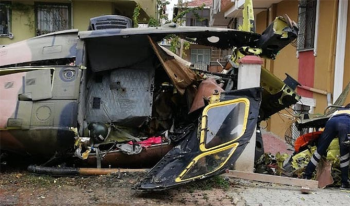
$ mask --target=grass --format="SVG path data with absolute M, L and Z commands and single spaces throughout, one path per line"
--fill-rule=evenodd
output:
M 31 174 L 26 174 L 22 176 L 21 179 L 22 182 L 25 182 L 25 184 L 36 185 L 36 186 L 40 186 L 44 187 L 52 185 L 54 182 L 55 178 L 51 177 L 52 176 L 43 175 L 37 176 L 39 175 Z
M 228 190 L 230 186 L 230 182 L 226 180 L 221 176 L 214 176 L 212 178 L 196 182 L 190 183 L 191 184 L 187 185 L 187 188 L 191 194 L 192 193 L 195 191 L 193 190 L 210 190 L 214 188 L 226 190 Z

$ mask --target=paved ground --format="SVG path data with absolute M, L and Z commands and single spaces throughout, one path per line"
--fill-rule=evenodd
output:
M 55 178 L 44 176 L 35 176 L 22 171 L 21 173 L 6 173 L 0 174 L 0 205 L 120 205 L 151 205 L 168 206 L 183 205 L 190 206 L 188 205 L 214 206 L 229 205 L 268 206 L 272 205 L 291 206 L 313 205 L 317 206 L 330 205 L 349 205 L 350 199 L 350 193 L 341 191 L 337 188 L 315 190 L 310 194 L 302 194 L 299 187 L 287 186 L 236 179 L 229 179 L 229 187 L 222 187 L 222 183 L 213 185 L 212 183 L 204 182 L 200 184 L 191 184 L 184 187 L 168 190 L 169 191 L 147 193 L 131 190 L 132 185 L 138 180 L 139 176 L 134 174 L 124 174 L 122 178 L 111 176 L 60 178 Z
M 293 153 L 294 149 L 293 147 L 285 143 L 286 142 L 275 135 L 269 132 L 262 132 L 262 135 L 265 153 L 270 153 L 274 155 L 278 152 L 283 153 L 281 154 L 285 153 L 289 154 L 289 155 Z
M 349 205 L 350 201 L 350 191 L 342 191 L 337 188 L 318 189 L 311 192 L 311 194 L 302 194 L 299 187 L 286 186 L 273 184 L 263 183 L 248 181 L 244 181 L 240 180 L 240 185 L 244 185 L 241 188 L 233 190 L 244 200 L 244 205 L 255 206 L 274 206 L 278 205 L 289 206 L 314 206 L 345 205 Z

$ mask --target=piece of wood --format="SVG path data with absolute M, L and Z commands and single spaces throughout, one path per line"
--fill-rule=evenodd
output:
M 310 188 L 306 187 L 302 187 L 301 189 L 301 193 L 304 194 L 310 194 L 311 192 Z
M 118 169 L 112 168 L 114 169 L 104 168 L 79 168 L 78 172 L 79 172 L 80 175 L 106 175 L 114 173 L 121 173 L 128 172 L 126 173 L 141 172 L 146 172 L 149 170 L 147 169 Z
M 223 174 L 224 176 L 229 177 L 238 178 L 257 181 L 274 183 L 281 184 L 296 186 L 307 187 L 311 189 L 317 189 L 318 187 L 318 182 L 319 181 L 294 178 L 284 177 L 279 176 L 262 174 L 246 172 L 232 170 L 228 170 L 227 173 Z

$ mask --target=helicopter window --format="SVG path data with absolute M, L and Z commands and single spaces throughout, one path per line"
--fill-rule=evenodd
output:
M 237 102 L 239 103 L 230 104 L 222 106 L 217 106 L 212 108 L 208 110 L 207 117 L 208 115 L 207 122 L 207 130 L 205 138 L 205 146 L 207 149 L 215 147 L 224 144 L 233 140 L 239 137 L 244 133 L 245 129 L 246 120 L 245 115 L 246 107 L 247 109 L 246 103 L 242 102 Z
M 11 33 L 10 18 L 10 14 L 11 14 L 10 10 L 7 6 L 7 5 L 0 2 L 0 37 L 9 37 L 11 39 L 13 38 L 13 34 Z
M 231 156 L 237 148 L 238 144 L 237 143 L 221 149 L 221 151 L 213 153 L 214 152 L 209 152 L 198 156 L 191 162 L 187 171 L 183 176 L 179 175 L 181 180 L 185 180 L 203 175 L 207 175 L 208 174 L 216 171 L 222 167 L 227 161 Z

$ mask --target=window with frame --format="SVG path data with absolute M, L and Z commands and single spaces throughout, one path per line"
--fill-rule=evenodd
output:
M 298 50 L 305 50 L 312 49 L 314 48 L 315 26 L 317 9 L 317 0 L 299 0 L 299 23 L 298 44 Z
M 41 35 L 53 32 L 70 29 L 71 27 L 71 9 L 70 4 L 43 4 L 39 3 L 41 4 L 36 4 L 36 32 L 37 30 L 36 35 Z
M 210 64 L 210 49 L 191 49 L 191 61 L 194 65 L 194 67 L 199 69 L 201 70 L 205 70 L 205 72 Z
M 10 10 L 8 5 L 0 3 L 0 37 L 8 37 L 12 38 L 12 35 L 10 31 Z
M 210 10 L 208 9 L 202 9 L 204 10 L 200 10 L 196 11 L 197 16 L 192 12 L 186 14 L 186 26 L 209 26 L 210 12 Z M 199 16 L 200 18 L 200 19 L 198 18 Z

